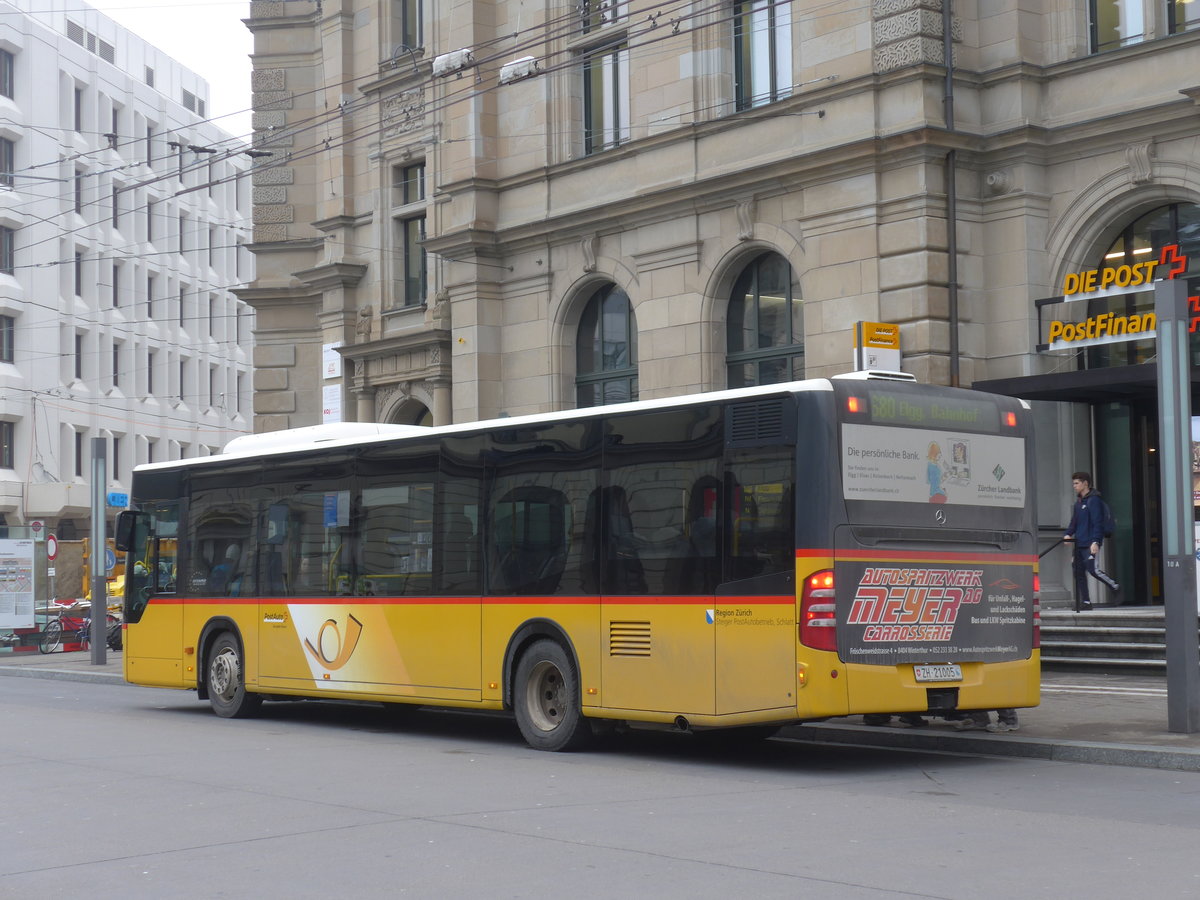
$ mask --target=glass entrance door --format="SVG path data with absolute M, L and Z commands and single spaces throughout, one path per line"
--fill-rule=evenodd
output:
M 1157 409 L 1155 399 L 1151 398 L 1102 403 L 1094 407 L 1096 454 L 1097 463 L 1096 484 L 1117 519 L 1117 531 L 1105 544 L 1103 564 L 1122 586 L 1121 594 L 1105 600 L 1123 605 L 1161 604 L 1161 557 L 1159 535 L 1159 477 L 1157 459 Z

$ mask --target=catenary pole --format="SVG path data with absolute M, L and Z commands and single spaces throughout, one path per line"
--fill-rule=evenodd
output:
M 1168 701 L 1168 730 L 1179 734 L 1200 732 L 1200 654 L 1197 631 L 1196 561 L 1194 547 L 1194 518 L 1191 461 L 1191 404 L 1189 335 L 1190 317 L 1186 279 L 1161 280 L 1155 284 L 1155 310 L 1157 325 L 1159 440 L 1159 463 L 1162 519 L 1161 534 Z
M 90 532 L 91 636 L 91 664 L 96 665 L 106 665 L 107 595 L 105 572 L 106 542 L 106 530 L 105 525 L 107 473 L 106 459 L 107 453 L 107 441 L 103 438 L 92 438 L 91 443 L 91 475 L 92 479 L 91 508 L 92 523 Z

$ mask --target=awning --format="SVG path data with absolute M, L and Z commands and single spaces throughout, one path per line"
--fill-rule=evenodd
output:
M 973 389 L 1031 400 L 1048 400 L 1064 402 L 1098 402 L 1130 400 L 1155 396 L 1157 389 L 1157 363 L 1145 363 L 1140 365 L 1110 367 L 1043 374 L 1011 378 L 977 381 L 972 384 Z M 1191 376 L 1194 396 L 1200 386 L 1200 370 L 1193 368 Z

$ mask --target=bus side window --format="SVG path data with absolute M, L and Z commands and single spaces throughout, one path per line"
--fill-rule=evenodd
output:
M 759 449 L 752 460 L 741 461 L 741 451 L 735 451 L 730 458 L 731 498 L 733 523 L 730 551 L 729 581 L 793 571 L 795 564 L 793 457 L 789 446 L 769 455 Z
M 489 536 L 489 587 L 493 592 L 508 594 L 553 594 L 557 589 L 566 566 L 569 547 L 568 503 L 561 492 L 542 486 L 524 486 L 509 491 L 494 505 Z

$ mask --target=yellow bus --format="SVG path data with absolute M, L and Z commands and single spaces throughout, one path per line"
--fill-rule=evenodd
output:
M 526 742 L 544 750 L 575 749 L 616 722 L 697 732 L 722 728 L 763 735 L 784 724 L 862 713 L 939 712 L 1034 706 L 1040 697 L 1031 413 L 1021 400 L 915 383 L 908 375 L 861 374 L 437 428 L 359 424 L 321 426 L 233 439 L 221 455 L 141 466 L 133 475 L 132 506 L 118 520 L 118 545 L 144 564 L 125 594 L 124 676 L 132 683 L 195 690 L 221 717 L 249 716 L 267 699 L 304 697 L 511 711 Z

